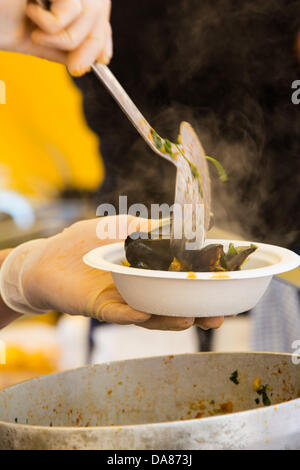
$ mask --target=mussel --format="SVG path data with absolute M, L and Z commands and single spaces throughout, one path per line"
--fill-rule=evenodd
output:
M 162 238 L 153 239 L 149 238 L 147 239 L 143 237 L 135 239 L 127 237 L 125 244 L 126 258 L 132 267 L 157 270 L 168 270 L 173 258 L 170 246 L 170 240 Z
M 233 271 L 239 270 L 241 266 L 245 261 L 257 248 L 254 244 L 249 247 L 236 247 L 231 243 L 227 252 L 225 254 L 223 245 L 219 244 L 211 244 L 206 246 L 200 250 L 184 250 L 176 259 L 172 250 L 170 239 L 161 237 L 155 238 L 151 238 L 152 233 L 140 233 L 136 232 L 128 237 L 125 242 L 125 247 L 126 257 L 131 267 L 146 269 L 204 272 Z
M 255 245 L 250 245 L 250 247 L 236 247 L 231 243 L 230 243 L 228 251 L 223 260 L 223 263 L 226 270 L 231 271 L 235 271 L 240 269 L 242 265 L 246 260 L 257 248 Z
M 183 264 L 187 266 L 189 271 L 201 272 L 218 271 L 222 271 L 226 270 L 222 267 L 221 262 L 222 259 L 225 255 L 223 247 L 221 244 L 211 244 L 206 246 L 200 250 L 186 250 L 181 253 L 179 257 L 179 261 Z

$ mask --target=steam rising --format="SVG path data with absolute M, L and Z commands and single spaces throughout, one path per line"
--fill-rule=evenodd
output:
M 178 59 L 183 65 L 179 80 L 184 84 L 197 77 L 197 93 L 200 97 L 197 115 L 192 120 L 207 151 L 220 160 L 229 173 L 229 182 L 224 185 L 214 180 L 213 193 L 214 209 L 217 224 L 241 231 L 246 236 L 271 242 L 289 244 L 299 238 L 300 216 L 300 109 L 291 103 L 291 83 L 300 73 L 294 49 L 296 34 L 300 27 L 300 1 L 256 0 L 239 2 L 224 0 L 215 1 L 185 2 L 184 27 L 180 26 L 177 38 Z M 192 29 L 189 11 L 194 10 Z
M 218 181 L 212 167 L 213 185 L 213 207 L 216 225 L 239 232 L 247 238 L 292 246 L 300 242 L 300 107 L 291 103 L 291 83 L 300 77 L 300 70 L 295 50 L 297 33 L 300 29 L 300 0 L 294 0 L 200 0 L 175 0 L 168 2 L 131 0 L 130 9 L 124 6 L 123 0 L 114 0 L 112 22 L 115 33 L 115 57 L 111 65 L 113 71 L 145 115 L 160 134 L 175 140 L 181 120 L 188 120 L 195 128 L 208 154 L 220 160 L 228 173 L 229 181 L 225 184 Z M 108 179 L 102 191 L 101 201 L 123 194 L 132 194 L 133 202 L 172 202 L 174 186 L 174 168 L 151 154 L 107 94 L 91 76 L 80 81 L 85 90 L 85 107 L 89 123 L 102 137 L 102 150 L 106 162 Z

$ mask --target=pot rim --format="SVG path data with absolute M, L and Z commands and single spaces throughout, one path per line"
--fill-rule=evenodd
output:
M 66 432 L 75 431 L 79 432 L 88 431 L 97 431 L 101 430 L 106 431 L 118 430 L 122 429 L 127 430 L 139 428 L 157 426 L 161 427 L 171 425 L 182 426 L 188 423 L 203 422 L 219 420 L 222 422 L 227 419 L 233 416 L 257 413 L 266 413 L 270 414 L 287 406 L 300 404 L 300 397 L 287 401 L 273 404 L 269 406 L 261 406 L 254 409 L 238 411 L 230 413 L 225 413 L 221 415 L 211 416 L 200 418 L 147 423 L 129 424 L 109 426 L 44 426 L 40 425 L 16 423 L 8 421 L 4 421 L 0 420 L 0 426 L 11 427 L 21 430 L 20 429 L 53 432 Z M 180 354 L 133 358 L 127 360 L 106 362 L 98 364 L 90 364 L 76 368 L 58 372 L 35 378 L 23 381 L 0 391 L 0 393 L 12 391 L 15 388 L 26 383 L 45 379 L 52 376 L 58 376 L 73 371 L 77 371 L 89 368 L 110 366 L 116 363 L 139 361 L 147 359 L 160 359 L 181 357 L 190 356 L 219 355 L 237 355 L 241 356 L 252 355 L 252 356 L 265 355 L 292 358 L 295 354 L 287 353 L 282 353 L 259 351 L 243 351 L 239 352 L 235 351 L 217 352 L 201 352 Z

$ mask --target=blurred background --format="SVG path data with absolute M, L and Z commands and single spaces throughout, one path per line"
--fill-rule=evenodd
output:
M 6 105 L 0 106 L 0 249 L 12 247 L 30 239 L 50 236 L 76 220 L 95 216 L 95 207 L 90 195 L 95 193 L 103 178 L 103 170 L 100 156 L 98 139 L 88 128 L 83 117 L 81 94 L 75 86 L 63 66 L 23 55 L 0 52 L 0 78 L 6 85 Z M 0 366 L 0 387 L 28 377 L 50 372 L 62 367 L 68 351 L 67 342 L 64 337 L 61 346 L 58 336 L 59 315 L 55 313 L 39 317 L 25 317 L 8 328 L 1 334 L 1 338 L 6 344 L 6 365 Z M 74 360 L 76 366 L 86 361 L 87 352 L 74 336 L 75 345 L 80 357 Z M 82 322 L 87 337 L 88 320 Z M 81 321 L 77 324 L 81 331 Z
M 0 249 L 12 247 L 30 239 L 50 236 L 77 220 L 95 217 L 97 201 L 95 195 L 104 178 L 104 168 L 99 151 L 99 139 L 87 126 L 83 113 L 81 93 L 67 74 L 63 66 L 20 55 L 0 52 L 0 79 L 6 83 L 7 90 L 6 105 L 0 105 Z M 122 327 L 106 325 L 91 332 L 89 320 L 83 317 L 74 318 L 54 312 L 40 317 L 25 316 L 0 332 L 0 339 L 6 343 L 6 365 L 0 365 L 0 388 L 25 379 L 59 370 L 80 366 L 90 361 L 97 362 L 142 356 L 191 352 L 208 349 L 221 350 L 248 350 L 252 348 L 253 326 L 247 314 L 235 319 L 227 319 L 223 328 L 213 335 L 209 332 L 198 334 L 194 328 L 185 332 L 175 333 L 147 331 L 133 326 Z M 225 238 L 242 237 L 239 233 L 234 234 L 226 232 L 221 228 L 213 228 L 211 236 Z M 283 276 L 295 286 L 300 284 L 300 274 L 298 270 Z

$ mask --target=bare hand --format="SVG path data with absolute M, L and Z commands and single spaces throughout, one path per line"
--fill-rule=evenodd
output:
M 0 49 L 24 53 L 66 64 L 71 74 L 76 75 L 82 75 L 90 69 L 90 65 L 96 61 L 108 64 L 112 56 L 113 50 L 112 33 L 110 23 L 111 0 L 51 0 L 51 10 L 47 11 L 34 3 L 27 3 L 27 0 L 1 0 L 0 5 Z

